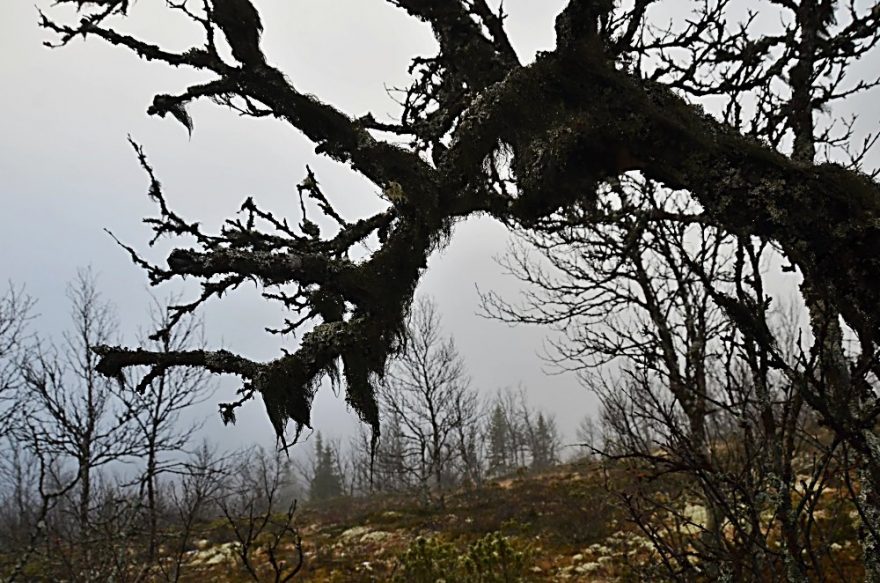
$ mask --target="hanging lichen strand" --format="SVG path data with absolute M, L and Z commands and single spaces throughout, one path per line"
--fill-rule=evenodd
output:
M 178 317 L 250 279 L 263 284 L 266 298 L 281 302 L 297 315 L 277 331 L 288 333 L 315 322 L 295 351 L 262 364 L 225 352 L 156 353 L 115 347 L 100 347 L 102 373 L 117 376 L 130 366 L 150 366 L 148 377 L 172 366 L 196 366 L 243 378 L 242 399 L 222 406 L 224 420 L 234 420 L 234 409 L 257 392 L 262 395 L 279 436 L 288 420 L 307 427 L 314 393 L 320 378 L 344 377 L 349 404 L 377 431 L 380 421 L 372 382 L 398 347 L 400 332 L 417 283 L 431 252 L 445 239 L 454 220 L 481 212 L 527 229 L 561 208 L 590 209 L 599 184 L 630 171 L 694 195 L 711 223 L 736 234 L 758 236 L 778 244 L 807 279 L 817 282 L 867 347 L 874 347 L 880 314 L 880 191 L 873 180 L 833 164 L 813 165 L 795 161 L 725 125 L 677 96 L 669 87 L 646 79 L 631 65 L 639 51 L 637 35 L 650 2 L 636 1 L 631 9 L 615 9 L 610 1 L 571 0 L 557 19 L 558 47 L 527 66 L 520 63 L 503 27 L 503 15 L 492 12 L 485 1 L 388 0 L 433 28 L 440 49 L 437 56 L 412 61 L 413 84 L 406 94 L 398 123 L 378 123 L 371 114 L 355 120 L 319 99 L 296 90 L 295 80 L 270 65 L 258 46 L 262 24 L 250 0 L 210 0 L 202 8 L 168 5 L 201 26 L 205 37 L 189 51 L 174 53 L 114 30 L 112 20 L 127 16 L 126 0 L 74 0 L 86 14 L 77 24 L 68 25 L 44 16 L 41 25 L 56 35 L 59 46 L 78 36 L 95 37 L 136 52 L 142 58 L 195 69 L 214 77 L 174 95 L 157 95 L 147 113 L 172 116 L 192 130 L 187 104 L 203 97 L 251 116 L 272 116 L 290 124 L 315 144 L 315 151 L 347 164 L 382 190 L 390 204 L 388 210 L 354 222 L 345 221 L 332 208 L 310 171 L 299 189 L 339 226 L 334 236 L 324 236 L 316 224 L 304 218 L 297 228 L 246 200 L 239 217 L 229 220 L 218 234 L 208 234 L 167 208 L 159 184 L 140 149 L 137 153 L 151 181 L 150 194 L 160 207 L 159 217 L 148 219 L 157 237 L 187 235 L 196 245 L 171 252 L 165 268 L 149 264 L 127 247 L 155 284 L 187 275 L 202 280 L 202 297 L 175 310 Z M 347 252 L 375 234 L 380 247 L 362 261 L 350 261 Z M 410 141 L 407 148 L 379 140 L 376 131 L 393 133 Z M 217 45 L 224 38 L 236 62 L 223 59 Z M 876 28 L 878 13 L 867 22 Z

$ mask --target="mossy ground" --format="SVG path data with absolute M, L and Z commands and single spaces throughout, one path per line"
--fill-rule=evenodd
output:
M 443 507 L 423 508 L 416 496 L 377 495 L 363 498 L 344 498 L 301 507 L 296 516 L 296 524 L 302 539 L 305 562 L 295 581 L 336 582 L 400 581 L 403 555 L 420 538 L 448 543 L 464 557 L 475 542 L 494 532 L 503 536 L 513 549 L 524 551 L 528 558 L 524 581 L 629 581 L 662 580 L 660 573 L 650 574 L 660 565 L 655 550 L 615 502 L 615 494 L 640 478 L 625 471 L 609 472 L 588 461 L 563 465 L 542 473 L 523 472 L 488 481 L 481 486 L 449 493 Z M 196 583 L 253 581 L 235 556 L 234 535 L 222 519 L 200 527 L 191 549 L 186 554 L 180 581 Z M 860 553 L 852 512 L 827 497 L 814 514 L 817 528 L 835 532 L 835 567 L 826 571 L 826 581 L 858 580 L 861 576 Z M 257 552 L 253 560 L 263 580 L 273 581 L 266 557 Z M 653 484 L 655 496 L 669 492 L 670 500 L 676 497 L 674 484 Z M 296 554 L 292 541 L 282 546 L 281 553 L 293 561 Z M 687 508 L 701 510 L 700 506 L 680 500 Z
M 500 533 L 517 549 L 528 549 L 527 581 L 643 581 L 659 563 L 651 545 L 615 503 L 615 496 L 608 491 L 638 479 L 623 470 L 609 473 L 586 461 L 564 465 L 542 473 L 521 472 L 447 495 L 444 507 L 423 508 L 415 496 L 380 495 L 357 499 L 341 499 L 312 506 L 304 506 L 297 516 L 306 562 L 297 580 L 324 582 L 356 582 L 389 581 L 400 573 L 402 555 L 419 537 L 451 543 L 464 554 L 469 546 L 489 533 Z M 817 529 L 824 523 L 842 539 L 834 544 L 836 568 L 827 571 L 827 580 L 843 580 L 861 576 L 859 549 L 852 517 L 841 514 L 843 508 L 829 499 L 827 511 L 816 511 Z M 233 561 L 207 566 L 191 565 L 184 581 L 199 581 L 207 577 L 217 581 L 247 581 Z M 841 520 L 850 526 L 838 529 Z
M 529 580 L 557 580 L 568 572 L 574 580 L 580 562 L 590 564 L 591 549 L 607 548 L 607 542 L 614 534 L 631 530 L 622 514 L 612 504 L 601 473 L 589 464 L 579 463 L 536 474 L 523 472 L 447 495 L 444 506 L 425 508 L 415 496 L 380 495 L 354 499 L 345 498 L 310 506 L 304 505 L 297 515 L 297 523 L 303 542 L 305 565 L 296 580 L 323 582 L 350 581 L 388 581 L 399 568 L 399 559 L 411 544 L 420 537 L 445 541 L 466 550 L 468 546 L 488 533 L 498 532 L 508 538 L 515 548 L 530 549 Z M 211 549 L 226 549 L 222 545 L 232 539 L 222 524 L 216 523 L 200 544 L 204 548 L 193 553 L 182 581 L 247 581 L 248 577 L 231 556 L 221 561 Z

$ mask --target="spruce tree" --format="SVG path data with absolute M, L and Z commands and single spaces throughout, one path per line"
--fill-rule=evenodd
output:
M 490 475 L 498 475 L 502 474 L 508 470 L 510 465 L 509 454 L 510 445 L 509 434 L 510 430 L 507 419 L 500 404 L 496 403 L 490 419 L 488 431 L 489 444 L 488 463 L 488 471 Z
M 531 446 L 532 454 L 532 469 L 544 469 L 553 465 L 556 461 L 557 454 L 556 449 L 558 439 L 555 424 L 551 418 L 549 421 L 541 411 L 538 416 Z
M 314 468 L 310 486 L 310 500 L 315 501 L 338 497 L 342 495 L 342 486 L 335 459 L 336 453 L 333 447 L 324 443 L 320 433 L 316 435 Z

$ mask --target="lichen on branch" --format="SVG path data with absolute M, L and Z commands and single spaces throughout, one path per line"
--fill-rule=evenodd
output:
M 212 78 L 172 94 L 155 95 L 148 114 L 173 117 L 192 132 L 195 125 L 185 107 L 204 97 L 243 115 L 278 118 L 310 140 L 318 153 L 345 164 L 371 181 L 390 203 L 387 211 L 353 221 L 337 213 L 309 168 L 300 189 L 336 227 L 329 235 L 304 215 L 297 227 L 246 200 L 238 216 L 227 221 L 218 233 L 209 233 L 170 210 L 144 153 L 135 146 L 160 216 L 146 220 L 158 236 L 189 237 L 195 245 L 172 250 L 164 267 L 147 263 L 130 245 L 124 247 L 155 284 L 174 278 L 193 277 L 202 283 L 201 297 L 173 309 L 178 318 L 249 280 L 262 286 L 266 300 L 280 302 L 293 313 L 275 333 L 304 332 L 297 350 L 264 364 L 217 352 L 162 355 L 120 348 L 102 348 L 102 372 L 117 376 L 125 367 L 148 366 L 154 372 L 172 366 L 196 366 L 244 378 L 243 397 L 261 394 L 279 435 L 290 419 L 300 428 L 309 424 L 312 399 L 322 377 L 345 382 L 348 402 L 378 434 L 379 416 L 373 384 L 400 346 L 401 329 L 429 255 L 448 237 L 455 221 L 481 212 L 528 229 L 564 209 L 590 210 L 596 205 L 598 187 L 629 172 L 690 192 L 703 208 L 701 219 L 740 236 L 756 236 L 778 245 L 805 276 L 821 282 L 864 343 L 875 344 L 880 325 L 880 191 L 874 180 L 832 164 L 817 165 L 793 160 L 770 145 L 750 138 L 679 97 L 677 89 L 702 90 L 664 59 L 663 48 L 699 41 L 717 12 L 709 8 L 683 32 L 646 40 L 640 35 L 651 0 L 638 0 L 627 10 L 604 0 L 570 0 L 556 20 L 558 47 L 523 65 L 505 32 L 503 11 L 493 12 L 483 0 L 387 0 L 432 27 L 440 49 L 436 55 L 415 57 L 398 123 L 379 123 L 371 113 L 355 119 L 317 97 L 300 92 L 291 78 L 269 64 L 260 43 L 262 29 L 282 24 L 262 21 L 251 0 L 211 0 L 169 3 L 169 9 L 197 23 L 205 33 L 199 45 L 179 54 L 114 30 L 113 20 L 127 17 L 128 3 L 121 0 L 75 0 L 84 15 L 77 24 L 62 24 L 43 14 L 42 24 L 62 46 L 79 35 L 127 49 L 144 59 L 199 70 Z M 654 50 L 661 56 L 653 79 L 638 68 L 639 55 Z M 350 251 L 373 236 L 379 245 L 359 260 L 351 259 Z M 782 40 L 768 38 L 751 50 L 761 57 Z M 221 34 L 232 50 L 231 62 L 216 47 Z M 847 39 L 869 38 L 862 28 L 853 28 Z M 396 142 L 380 140 L 378 132 L 392 132 Z

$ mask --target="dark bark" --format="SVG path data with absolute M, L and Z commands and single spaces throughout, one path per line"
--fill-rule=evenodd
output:
M 649 2 L 637 2 L 634 10 L 615 21 L 610 2 L 572 0 L 557 19 L 558 47 L 529 65 L 519 65 L 499 18 L 479 2 L 391 2 L 431 25 L 441 47 L 439 56 L 414 62 L 415 77 L 400 124 L 377 124 L 371 115 L 355 120 L 313 96 L 302 93 L 259 52 L 259 17 L 237 20 L 235 28 L 218 14 L 193 18 L 205 28 L 204 45 L 178 54 L 114 31 L 107 23 L 124 12 L 125 4 L 81 1 L 81 6 L 94 11 L 78 25 L 68 26 L 44 17 L 42 24 L 64 44 L 78 34 L 128 48 L 144 58 L 213 73 L 215 80 L 155 98 L 148 113 L 163 116 L 169 112 L 191 129 L 184 107 L 205 96 L 252 115 L 271 115 L 287 122 L 315 143 L 317 151 L 347 164 L 383 189 L 392 204 L 389 212 L 345 226 L 335 237 L 323 238 L 304 220 L 301 234 L 250 204 L 248 223 L 232 222 L 217 236 L 207 236 L 166 208 L 158 183 L 139 151 L 162 215 L 153 221 L 157 235 L 194 234 L 199 248 L 174 250 L 165 269 L 146 265 L 154 283 L 191 274 L 205 281 L 203 298 L 184 309 L 192 311 L 204 300 L 255 276 L 267 287 L 291 284 L 300 290 L 292 296 L 272 296 L 306 315 L 292 327 L 316 317 L 322 322 L 302 338 L 298 351 L 261 364 L 229 354 L 193 351 L 170 355 L 102 347 L 100 371 L 114 376 L 128 366 L 194 366 L 243 376 L 246 394 L 261 393 L 279 434 L 288 419 L 307 426 L 316 380 L 342 366 L 351 405 L 378 431 L 378 416 L 373 379 L 383 374 L 388 356 L 398 349 L 404 318 L 429 254 L 441 243 L 454 219 L 485 212 L 503 221 L 533 226 L 559 209 L 593 207 L 598 185 L 633 170 L 667 186 L 689 191 L 705 210 L 705 220 L 728 232 L 775 242 L 812 285 L 819 286 L 866 345 L 874 345 L 880 324 L 880 188 L 872 179 L 836 165 L 793 159 L 710 116 L 672 91 L 685 84 L 652 82 L 625 61 Z M 343 252 L 372 233 L 377 233 L 383 246 L 364 261 L 352 265 Z M 223 32 L 241 66 L 225 63 L 214 46 L 215 25 Z M 412 137 L 413 147 L 405 148 L 377 140 L 371 127 Z M 846 38 L 869 39 L 878 16 L 876 9 Z M 512 180 L 501 180 L 496 156 L 510 152 Z M 270 224 L 271 234 L 255 228 L 254 219 Z M 766 38 L 755 50 L 777 42 Z

